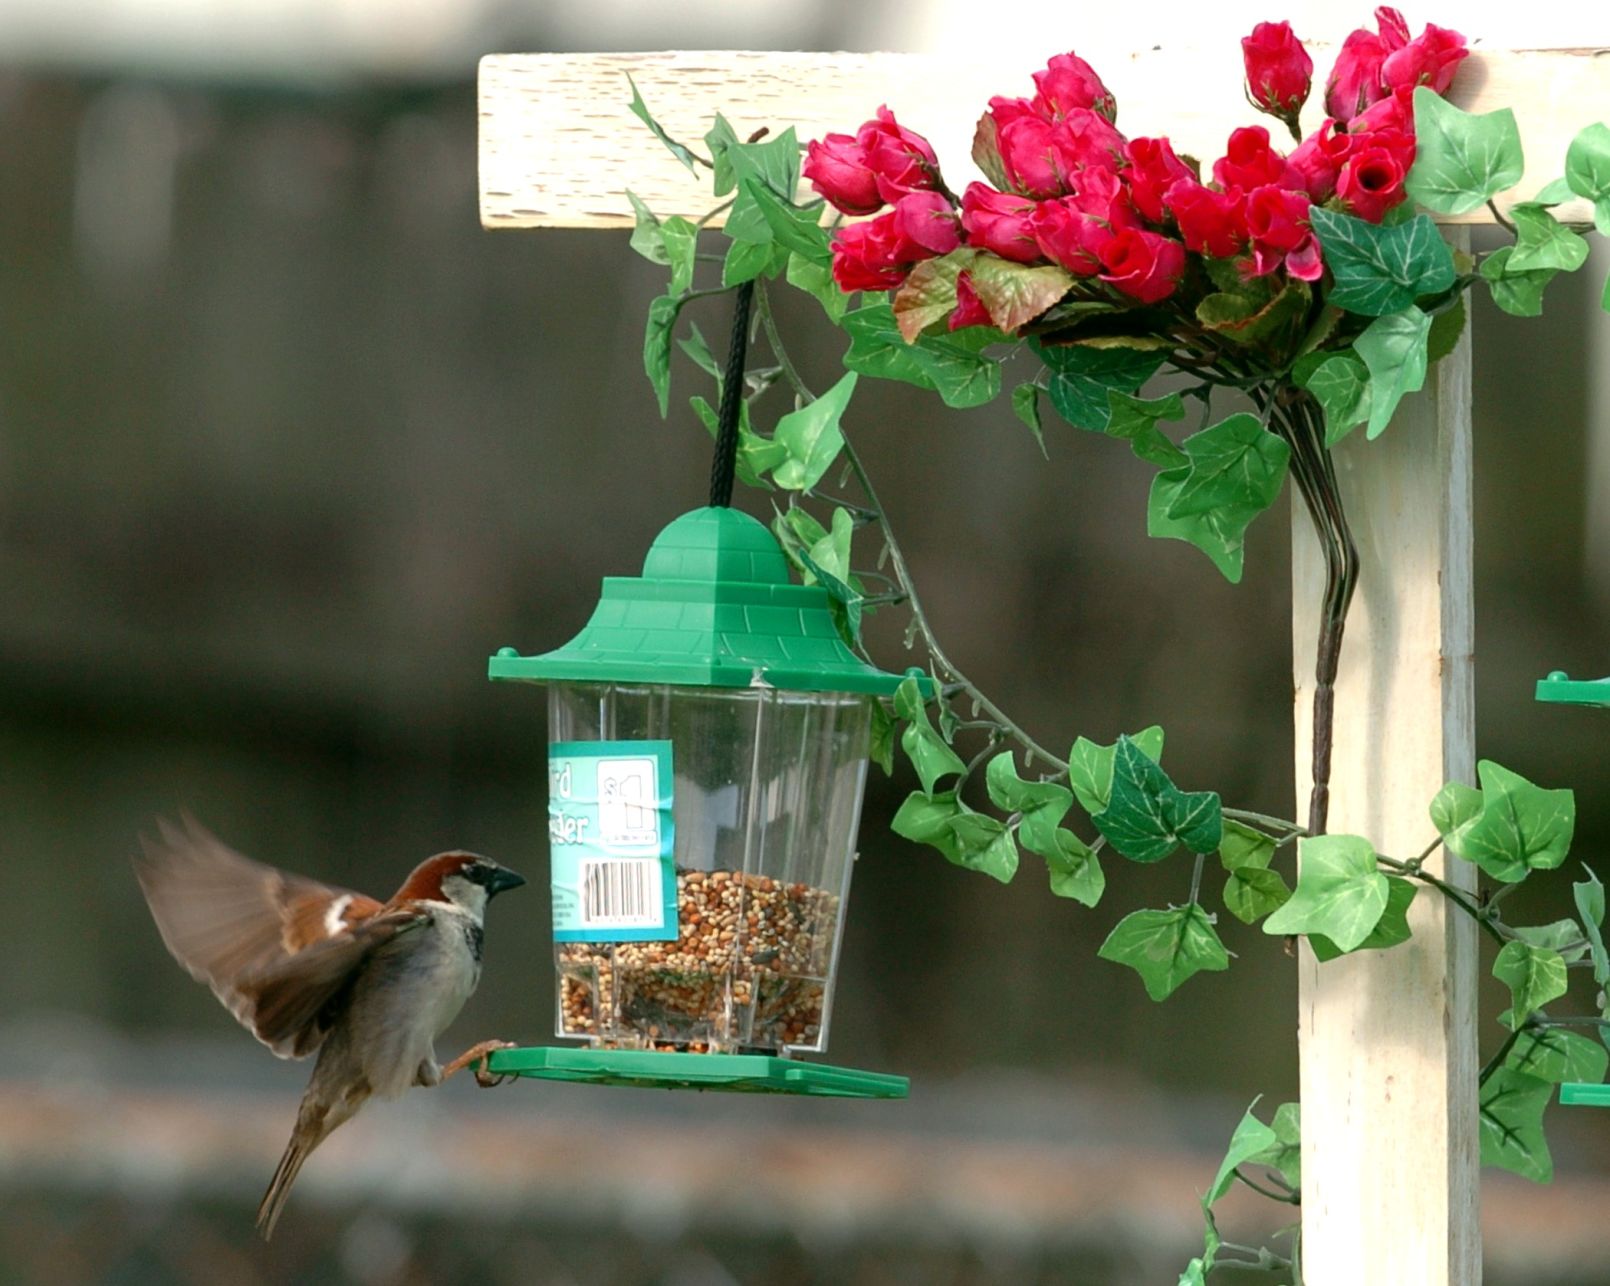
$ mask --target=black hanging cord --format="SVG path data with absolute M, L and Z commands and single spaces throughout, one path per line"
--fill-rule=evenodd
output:
M 724 371 L 718 419 L 718 429 L 711 472 L 709 505 L 713 507 L 729 507 L 733 491 L 750 313 L 755 283 L 751 279 L 738 286 L 728 357 Z

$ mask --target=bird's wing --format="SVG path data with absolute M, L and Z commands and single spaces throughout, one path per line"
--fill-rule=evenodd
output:
M 160 840 L 146 841 L 134 867 L 166 946 L 192 976 L 208 984 L 233 1015 L 279 1057 L 306 1056 L 320 1045 L 359 966 L 374 949 L 427 918 L 413 911 L 387 911 L 373 898 L 333 887 L 256 862 L 237 853 L 188 818 L 183 828 L 160 822 Z

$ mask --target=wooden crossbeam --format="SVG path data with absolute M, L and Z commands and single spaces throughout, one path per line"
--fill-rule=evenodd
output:
M 630 72 L 653 114 L 673 136 L 696 146 L 719 110 L 742 137 L 763 126 L 778 131 L 793 124 L 802 141 L 852 129 L 887 102 L 902 123 L 930 137 L 956 191 L 978 175 L 968 160 L 974 128 L 991 95 L 1033 93 L 1029 74 L 1040 64 L 1022 54 L 993 51 L 965 60 L 902 53 L 671 52 L 594 54 L 495 54 L 483 58 L 479 72 L 481 222 L 488 228 L 632 227 L 628 187 L 660 215 L 702 216 L 713 206 L 707 172 L 690 175 L 628 111 Z M 1528 170 L 1517 191 L 1525 198 L 1562 173 L 1566 148 L 1574 132 L 1610 108 L 1610 50 L 1477 52 L 1460 69 L 1449 96 L 1462 109 L 1483 112 L 1510 105 L 1521 126 Z M 1264 121 L 1277 136 L 1280 127 L 1253 112 L 1237 91 L 1242 79 L 1239 45 L 1231 39 L 1210 50 L 1159 48 L 1099 68 L 1119 103 L 1118 126 L 1132 136 L 1167 134 L 1180 150 L 1211 164 L 1234 127 Z M 1491 212 L 1479 210 L 1447 222 L 1491 223 Z M 1328 68 L 1332 51 L 1315 49 L 1315 66 Z M 1585 206 L 1563 208 L 1568 219 L 1587 219 Z M 1318 105 L 1311 103 L 1305 126 L 1318 124 Z

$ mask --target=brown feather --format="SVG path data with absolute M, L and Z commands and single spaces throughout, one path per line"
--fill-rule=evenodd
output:
M 444 900 L 442 883 L 445 878 L 459 871 L 464 867 L 481 859 L 478 855 L 462 851 L 455 851 L 439 854 L 422 862 L 413 870 L 404 884 L 386 905 L 393 908 L 411 901 Z

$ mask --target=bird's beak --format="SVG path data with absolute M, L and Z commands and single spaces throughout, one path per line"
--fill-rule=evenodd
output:
M 499 866 L 491 875 L 486 884 L 488 899 L 502 892 L 521 886 L 527 882 L 524 877 L 509 869 Z

